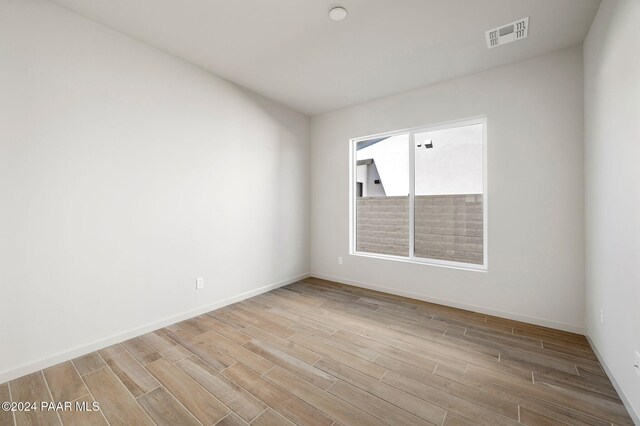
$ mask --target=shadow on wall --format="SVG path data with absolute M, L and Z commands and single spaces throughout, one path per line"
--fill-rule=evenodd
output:
M 271 234 L 270 240 L 277 241 L 277 248 L 267 247 L 258 248 L 262 256 L 268 259 L 268 264 L 272 266 L 271 275 L 282 269 L 282 264 L 286 265 L 291 257 L 287 249 L 295 246 L 298 254 L 303 254 L 305 262 L 301 269 L 310 271 L 310 242 L 307 236 L 302 244 L 297 229 L 305 229 L 308 235 L 310 227 L 310 143 L 310 119 L 303 114 L 299 114 L 306 119 L 292 122 L 291 117 L 292 111 L 262 96 L 234 83 L 230 83 L 247 99 L 248 106 L 255 108 L 256 112 L 269 117 L 272 122 L 279 123 L 268 140 L 276 140 L 277 144 L 268 146 L 272 159 L 269 170 L 269 181 L 280 182 L 263 195 L 276 201 L 277 210 L 270 212 L 252 212 L 251 217 L 247 217 L 247 221 L 262 230 L 268 229 Z M 287 206 L 291 194 L 302 194 L 303 200 L 296 209 Z M 251 149 L 256 144 L 260 144 L 260 140 L 247 142 L 246 149 Z M 292 267 L 290 274 L 283 279 L 295 274 L 300 268 Z M 307 142 L 303 147 L 299 146 L 301 141 Z

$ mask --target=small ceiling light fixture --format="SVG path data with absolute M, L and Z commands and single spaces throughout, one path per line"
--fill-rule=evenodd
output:
M 332 20 L 336 21 L 339 21 L 344 20 L 347 16 L 347 11 L 345 8 L 341 7 L 335 7 L 329 10 L 329 16 Z

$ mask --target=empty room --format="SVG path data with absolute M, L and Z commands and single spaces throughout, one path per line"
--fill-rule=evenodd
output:
M 640 426 L 640 0 L 0 0 L 0 426 L 37 425 L 315 426 L 380 425 L 545 425 Z

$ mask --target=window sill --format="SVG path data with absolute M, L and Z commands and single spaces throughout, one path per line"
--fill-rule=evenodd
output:
M 488 268 L 486 264 L 479 265 L 442 260 L 417 258 L 413 258 L 398 256 L 363 252 L 351 251 L 350 255 L 355 256 L 376 259 L 385 260 L 429 266 L 441 267 L 445 268 L 469 271 L 478 272 L 488 272 Z

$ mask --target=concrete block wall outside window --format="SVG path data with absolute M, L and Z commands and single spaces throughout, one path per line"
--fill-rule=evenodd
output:
M 464 194 L 460 195 L 415 196 L 415 220 L 414 233 L 415 255 L 420 258 L 446 260 L 479 265 L 483 264 L 483 194 Z M 407 257 L 409 253 L 409 197 L 359 197 L 356 204 L 356 251 Z

